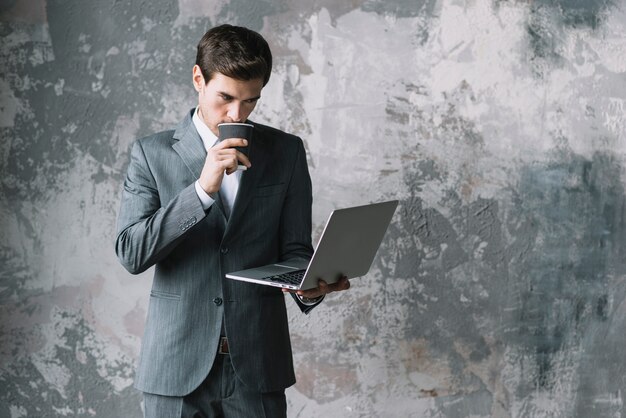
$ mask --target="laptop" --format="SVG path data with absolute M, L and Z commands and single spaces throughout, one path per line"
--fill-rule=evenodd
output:
M 319 279 L 323 279 L 329 284 L 335 283 L 345 274 L 349 279 L 367 274 L 398 204 L 397 200 L 335 210 L 330 215 L 318 244 L 310 261 L 302 260 L 293 260 L 229 273 L 225 276 L 230 279 L 296 290 L 305 290 L 316 287 Z

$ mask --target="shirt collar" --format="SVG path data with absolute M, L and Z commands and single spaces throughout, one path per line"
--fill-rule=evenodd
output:
M 199 107 L 197 107 L 193 115 L 192 120 L 197 131 L 201 138 L 203 142 L 204 147 L 207 152 L 216 143 L 218 139 L 199 116 Z

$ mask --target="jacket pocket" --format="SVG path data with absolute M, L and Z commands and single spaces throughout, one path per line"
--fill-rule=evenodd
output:
M 178 294 L 177 294 L 169 292 L 156 290 L 151 290 L 150 295 L 152 297 L 163 299 L 176 300 L 178 300 L 182 297 Z

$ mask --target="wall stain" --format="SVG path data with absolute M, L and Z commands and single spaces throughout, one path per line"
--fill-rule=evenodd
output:
M 588 27 L 594 30 L 598 29 L 606 19 L 613 8 L 618 7 L 614 0 L 540 0 L 530 2 L 530 14 L 527 27 L 529 46 L 529 60 L 537 77 L 542 78 L 556 65 L 561 66 L 566 63 L 562 55 L 563 41 L 566 37 L 567 30 L 573 28 Z M 507 2 L 507 0 L 497 0 L 498 4 Z
M 624 260 L 626 239 L 624 232 L 625 198 L 620 179 L 622 168 L 614 155 L 596 152 L 590 160 L 568 152 L 562 152 L 550 164 L 531 166 L 523 170 L 520 183 L 516 188 L 519 194 L 520 205 L 515 208 L 514 217 L 530 217 L 537 226 L 532 251 L 522 259 L 512 263 L 511 268 L 520 301 L 517 317 L 512 319 L 516 324 L 514 333 L 505 335 L 510 341 L 527 348 L 535 360 L 535 369 L 528 370 L 527 384 L 520 397 L 540 387 L 550 388 L 558 382 L 561 371 L 557 365 L 557 358 L 581 343 L 584 334 L 598 323 L 607 321 L 607 282 L 612 275 L 625 274 Z

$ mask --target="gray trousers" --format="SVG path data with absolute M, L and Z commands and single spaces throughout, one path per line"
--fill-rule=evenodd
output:
M 286 399 L 284 391 L 265 393 L 260 393 L 243 385 L 234 372 L 229 355 L 218 354 L 211 370 L 204 382 L 190 394 L 182 397 L 173 397 L 144 393 L 144 418 L 270 418 L 286 418 Z

